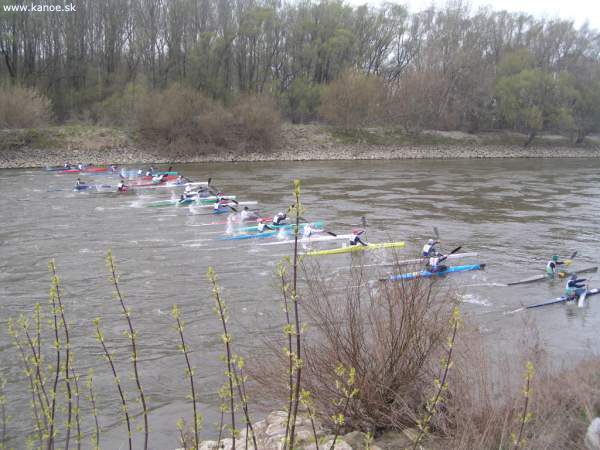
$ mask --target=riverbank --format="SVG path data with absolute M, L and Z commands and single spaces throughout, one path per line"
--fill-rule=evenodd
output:
M 343 131 L 317 125 L 286 125 L 282 126 L 280 138 L 274 149 L 264 151 L 240 147 L 226 148 L 209 145 L 196 146 L 179 144 L 161 145 L 154 142 L 143 142 L 137 133 L 119 129 L 82 125 L 70 125 L 31 130 L 0 130 L 0 168 L 41 167 L 81 162 L 99 165 L 106 164 L 213 162 L 301 161 L 320 160 L 361 160 L 491 158 L 591 158 L 600 157 L 600 138 L 591 136 L 584 145 L 576 146 L 564 137 L 547 135 L 538 137 L 530 146 L 524 149 L 525 136 L 517 133 L 501 132 L 470 134 L 458 132 L 426 131 L 418 135 L 405 135 L 396 130 L 370 129 Z

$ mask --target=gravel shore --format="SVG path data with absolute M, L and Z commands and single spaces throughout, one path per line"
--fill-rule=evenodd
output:
M 509 132 L 494 132 L 471 134 L 458 131 L 423 131 L 414 142 L 402 142 L 407 136 L 386 134 L 386 130 L 377 128 L 350 130 L 350 136 L 336 133 L 331 129 L 316 124 L 302 125 L 284 124 L 281 128 L 277 145 L 271 151 L 254 151 L 244 148 L 249 143 L 242 142 L 232 143 L 235 148 L 223 148 L 208 145 L 183 147 L 173 144 L 167 150 L 157 142 L 142 143 L 125 130 L 84 125 L 58 126 L 35 130 L 0 130 L 0 168 L 15 168 L 57 166 L 66 163 L 90 163 L 95 165 L 206 162 L 308 161 L 329 160 L 451 159 L 489 158 L 600 158 L 600 136 L 589 136 L 585 145 L 579 146 L 570 145 L 568 140 L 561 136 L 543 135 L 525 149 L 522 144 L 526 139 L 525 135 Z
M 118 148 L 97 150 L 75 149 L 30 149 L 6 150 L 0 153 L 0 168 L 15 168 L 38 167 L 61 165 L 67 161 L 73 163 L 83 162 L 99 165 L 109 164 L 211 162 L 301 161 L 324 160 L 381 160 L 404 159 L 453 159 L 498 158 L 593 158 L 600 157 L 600 145 L 585 148 L 563 147 L 537 147 L 524 148 L 520 146 L 490 146 L 474 144 L 466 145 L 408 146 L 399 147 L 356 144 L 350 145 L 325 143 L 320 145 L 276 150 L 269 152 L 239 152 L 227 151 L 203 153 L 187 152 L 167 152 L 148 151 L 132 148 Z

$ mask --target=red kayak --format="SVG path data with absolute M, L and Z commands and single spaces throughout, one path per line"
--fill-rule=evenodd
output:
M 173 181 L 177 179 L 177 176 L 167 176 L 163 178 L 161 182 L 153 182 L 153 176 L 143 176 L 145 177 L 140 177 L 135 180 L 128 181 L 128 184 L 132 186 L 142 187 L 147 186 L 158 186 L 163 184 L 168 181 Z M 146 181 L 150 181 L 149 183 Z
M 61 172 L 68 173 L 91 173 L 106 172 L 110 170 L 110 168 L 104 167 L 89 167 L 91 168 L 75 169 L 70 169 L 64 170 Z

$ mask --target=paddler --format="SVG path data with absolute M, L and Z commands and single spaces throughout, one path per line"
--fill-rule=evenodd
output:
M 585 294 L 587 293 L 587 289 L 585 285 L 580 283 L 583 283 L 587 279 L 578 279 L 576 273 L 570 276 L 565 288 L 565 296 L 570 299 L 574 299 L 577 297 L 581 297 L 585 298 Z
M 282 212 L 278 212 L 274 217 L 272 221 L 272 224 L 275 225 L 282 225 L 286 223 L 287 217 L 286 213 Z
M 546 271 L 547 275 L 553 277 L 558 274 L 561 272 L 557 269 L 557 265 L 562 265 L 567 263 L 564 261 L 559 261 L 559 257 L 557 255 L 553 255 L 551 260 L 547 263 L 546 267 Z
M 312 227 L 310 223 L 308 223 L 304 225 L 302 239 L 308 239 L 317 231 L 316 229 Z
M 240 221 L 243 222 L 252 220 L 256 220 L 258 218 L 257 214 L 249 210 L 249 209 L 246 205 L 240 214 Z
M 366 246 L 369 245 L 360 239 L 360 235 L 364 234 L 365 230 L 359 229 L 353 229 L 352 232 L 352 237 L 351 235 L 349 246 L 354 246 L 359 244 L 365 246 Z
M 273 230 L 273 228 L 266 224 L 262 219 L 258 219 L 258 223 L 257 228 L 258 233 L 262 233 L 265 229 L 268 230 Z
M 118 190 L 120 192 L 124 192 L 128 190 L 128 188 L 125 184 L 123 179 L 121 179 L 118 185 L 117 191 Z
M 433 272 L 431 273 L 442 272 L 446 270 L 447 270 L 447 266 L 440 263 L 447 259 L 447 256 L 438 254 L 434 256 L 430 257 L 428 263 L 427 267 L 428 271 Z
M 422 256 L 425 257 L 431 257 L 439 254 L 439 253 L 435 247 L 436 244 L 440 244 L 438 243 L 440 242 L 433 239 L 429 239 L 427 243 L 424 246 L 422 252 Z
M 221 210 L 226 206 L 227 206 L 227 201 L 220 196 L 220 192 L 217 197 L 217 201 L 214 204 L 213 209 L 215 212 Z

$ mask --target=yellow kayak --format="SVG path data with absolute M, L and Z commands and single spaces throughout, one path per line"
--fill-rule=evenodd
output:
M 387 248 L 399 248 L 404 247 L 405 243 L 403 242 L 389 242 L 391 243 L 370 244 L 366 246 L 360 245 L 348 246 L 334 249 L 326 250 L 319 250 L 311 251 L 306 253 L 307 256 L 315 256 L 337 254 L 358 252 L 365 251 Z

